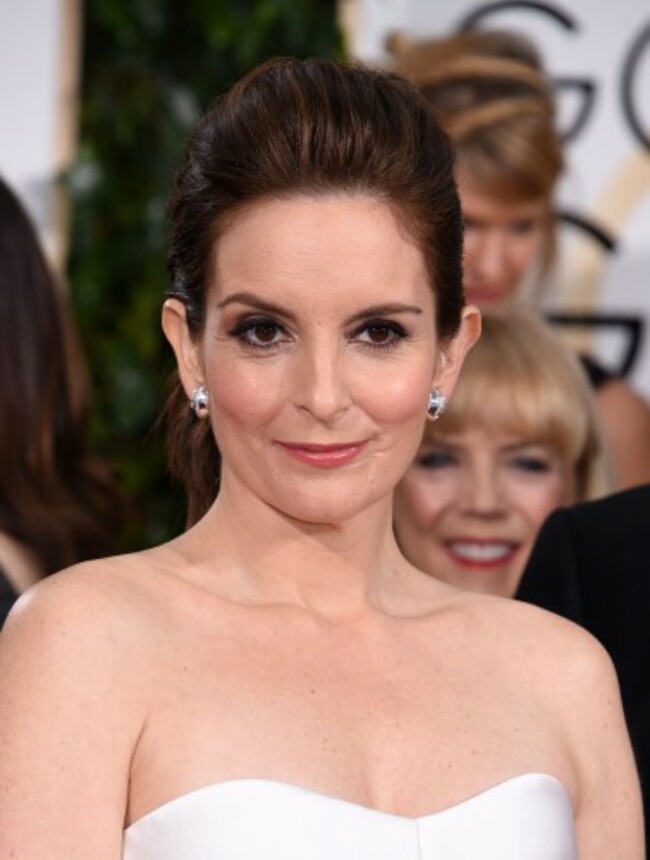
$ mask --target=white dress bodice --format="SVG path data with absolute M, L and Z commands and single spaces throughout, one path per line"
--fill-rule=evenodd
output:
M 449 808 L 417 818 L 394 815 L 286 783 L 257 779 L 241 779 L 205 786 L 166 803 L 132 824 L 124 833 L 123 860 L 578 860 L 571 805 L 566 790 L 556 778 L 543 774 L 525 774 L 506 781 Z

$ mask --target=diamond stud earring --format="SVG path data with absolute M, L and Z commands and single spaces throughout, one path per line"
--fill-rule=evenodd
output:
M 201 418 L 207 415 L 209 403 L 209 395 L 206 386 L 199 386 L 193 390 L 190 399 L 190 405 L 197 417 Z
M 438 389 L 434 389 L 429 393 L 428 400 L 427 412 L 429 420 L 434 421 L 438 419 L 443 413 L 446 407 L 447 400 L 444 394 Z

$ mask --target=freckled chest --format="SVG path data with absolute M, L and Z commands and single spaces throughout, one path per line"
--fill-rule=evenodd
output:
M 170 638 L 165 671 L 157 687 L 151 719 L 137 752 L 133 796 L 145 809 L 199 785 L 252 776 L 316 786 L 336 795 L 349 795 L 362 801 L 396 797 L 406 808 L 446 804 L 516 773 L 566 769 L 554 732 L 527 688 L 513 689 L 493 661 L 489 647 L 479 648 L 452 624 L 418 621 L 391 621 L 375 628 L 356 630 L 295 617 L 292 610 L 236 609 L 216 627 L 180 626 Z

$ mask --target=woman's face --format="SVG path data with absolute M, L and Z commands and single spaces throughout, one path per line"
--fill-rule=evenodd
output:
M 516 299 L 525 279 L 539 259 L 548 223 L 548 207 L 544 200 L 530 201 L 519 203 L 504 203 L 487 196 L 461 174 L 459 181 L 459 191 L 465 224 L 464 284 L 466 301 L 481 307 L 492 307 L 506 305 Z
M 397 488 L 395 496 L 395 527 L 402 550 L 412 563 L 431 575 L 467 590 L 510 596 L 515 592 L 541 525 L 554 509 L 573 500 L 573 481 L 559 453 L 547 445 L 532 443 L 512 435 L 477 428 L 453 435 L 442 435 L 436 443 L 423 443 L 414 462 Z
M 175 346 L 186 391 L 205 383 L 210 396 L 210 416 L 223 460 L 222 493 L 246 493 L 298 520 L 316 523 L 340 521 L 390 495 L 417 449 L 426 413 L 427 395 L 433 384 L 449 393 L 473 333 L 471 310 L 458 338 L 443 350 L 436 337 L 434 303 L 423 255 L 405 235 L 388 206 L 365 196 L 334 196 L 314 199 L 306 197 L 259 202 L 244 210 L 217 240 L 212 286 L 208 293 L 205 332 L 197 344 L 188 339 L 182 306 L 172 300 L 166 304 L 165 330 Z

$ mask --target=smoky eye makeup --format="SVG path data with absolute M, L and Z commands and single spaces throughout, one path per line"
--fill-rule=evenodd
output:
M 228 327 L 227 332 L 228 336 L 237 340 L 244 346 L 261 351 L 272 349 L 289 339 L 287 330 L 277 319 L 265 314 L 247 314 Z
M 400 323 L 394 320 L 379 318 L 371 318 L 361 322 L 355 327 L 350 335 L 351 339 L 370 349 L 380 350 L 393 348 L 409 336 L 407 329 Z

